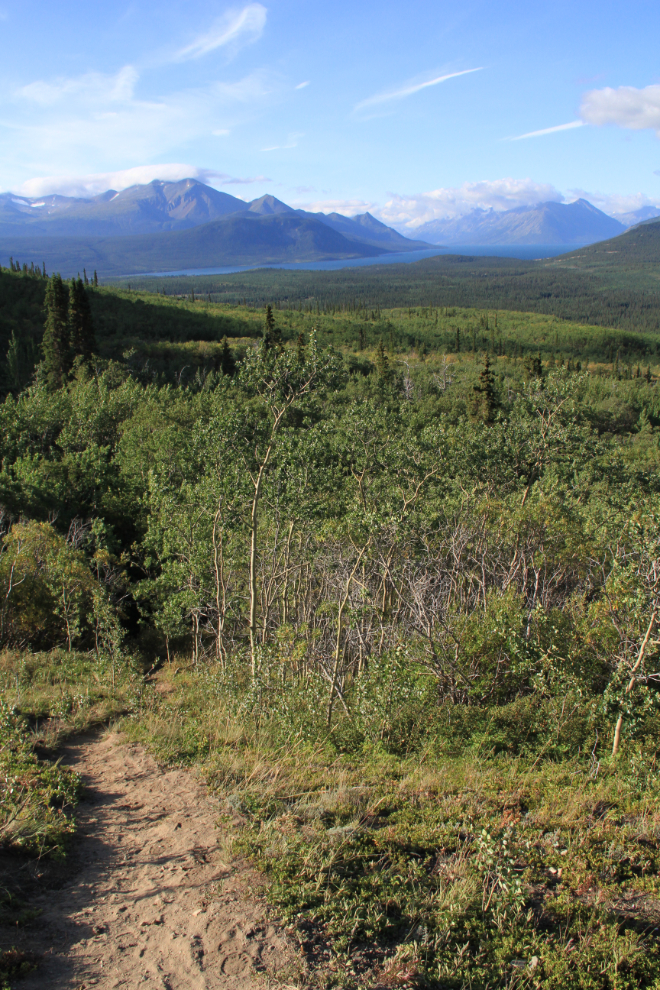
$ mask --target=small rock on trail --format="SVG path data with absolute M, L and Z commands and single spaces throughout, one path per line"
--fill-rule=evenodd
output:
M 72 872 L 58 889 L 42 892 L 29 905 L 42 911 L 37 921 L 12 936 L 12 942 L 44 955 L 37 971 L 21 980 L 21 990 L 66 990 L 132 988 L 172 990 L 263 990 L 269 984 L 281 985 L 302 972 L 300 957 L 282 931 L 269 918 L 267 906 L 248 888 L 257 878 L 246 866 L 224 863 L 218 850 L 217 809 L 199 779 L 189 770 L 162 770 L 142 746 L 125 742 L 117 734 L 76 739 L 64 747 L 64 761 L 82 773 L 86 793 L 77 810 L 78 829 L 71 858 Z

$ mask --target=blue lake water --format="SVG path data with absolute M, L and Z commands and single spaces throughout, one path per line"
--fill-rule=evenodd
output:
M 247 266 L 232 266 L 188 269 L 173 271 L 126 275 L 120 278 L 174 277 L 179 276 L 200 276 L 237 273 L 268 269 L 276 269 L 310 271 L 328 271 L 385 264 L 408 263 L 443 255 L 456 254 L 472 256 L 490 256 L 530 260 L 553 257 L 571 250 L 571 247 L 538 245 L 532 246 L 464 246 L 444 247 L 408 252 L 396 253 L 374 257 L 328 261 L 289 263 L 278 263 Z

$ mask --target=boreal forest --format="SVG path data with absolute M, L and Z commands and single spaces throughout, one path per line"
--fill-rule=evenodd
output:
M 551 264 L 540 272 L 518 261 L 439 259 L 365 273 L 263 273 L 99 285 L 91 271 L 69 281 L 17 262 L 0 272 L 1 444 L 0 661 L 0 842 L 10 861 L 67 861 L 80 782 L 53 754 L 65 736 L 113 721 L 166 765 L 195 765 L 222 801 L 239 851 L 265 876 L 267 896 L 308 960 L 308 986 L 628 990 L 660 987 L 660 447 L 660 304 L 654 288 Z M 2 924 L 28 923 L 30 887 L 10 872 L 0 893 Z

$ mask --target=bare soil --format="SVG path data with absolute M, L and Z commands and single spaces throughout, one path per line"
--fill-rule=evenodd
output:
M 77 810 L 78 830 L 70 858 L 57 872 L 30 866 L 30 882 L 35 886 L 29 905 L 41 913 L 26 926 L 0 933 L 2 942 L 39 955 L 39 968 L 16 983 L 23 990 L 69 990 L 127 988 L 170 990 L 253 990 L 305 984 L 300 953 L 273 920 L 259 892 L 259 877 L 244 864 L 225 861 L 219 843 L 223 835 L 216 825 L 220 808 L 194 773 L 181 769 L 163 770 L 140 745 L 127 743 L 115 733 L 76 739 L 64 748 L 64 761 L 82 773 L 86 793 Z

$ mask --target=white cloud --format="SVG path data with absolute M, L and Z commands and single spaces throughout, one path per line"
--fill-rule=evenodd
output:
M 521 180 L 506 178 L 501 180 L 466 183 L 459 187 L 437 189 L 429 192 L 405 196 L 396 194 L 381 208 L 374 211 L 383 222 L 404 230 L 412 230 L 431 220 L 462 216 L 477 208 L 501 211 L 548 201 L 562 202 L 565 196 L 549 184 L 537 183 L 529 179 Z
M 33 198 L 54 194 L 70 196 L 91 197 L 111 189 L 120 191 L 134 185 L 146 184 L 156 179 L 173 182 L 188 178 L 192 178 L 213 186 L 236 184 L 246 184 L 272 181 L 263 176 L 251 178 L 234 178 L 218 171 L 180 163 L 168 163 L 163 164 L 140 166 L 124 170 L 83 175 L 64 175 L 34 178 L 26 181 L 14 192 Z
M 609 215 L 616 216 L 631 213 L 649 206 L 656 207 L 660 206 L 660 196 L 653 198 L 644 193 L 628 194 L 612 194 L 588 191 L 581 189 L 571 189 L 568 194 L 569 200 L 580 198 L 585 199 L 604 212 Z
M 526 133 L 509 139 L 514 141 L 556 133 L 584 126 L 584 121 L 580 120 L 576 120 L 571 122 L 542 129 Z
M 648 85 L 642 89 L 626 86 L 589 91 L 584 95 L 580 110 L 580 116 L 587 123 L 598 125 L 614 124 L 624 128 L 636 130 L 649 129 L 655 130 L 660 138 L 660 85 Z
M 206 138 L 214 131 L 226 131 L 246 121 L 281 86 L 260 71 L 231 82 L 215 82 L 203 87 L 172 92 L 165 97 L 147 100 L 138 97 L 140 78 L 133 66 L 125 66 L 114 74 L 90 73 L 77 77 L 35 81 L 5 96 L 0 134 L 0 184 L 12 186 L 17 182 L 17 174 L 71 174 L 73 162 L 76 173 L 95 173 L 107 169 L 108 164 L 119 166 L 161 158 L 195 140 Z M 9 173 L 10 161 L 14 169 L 13 175 Z
M 288 135 L 287 142 L 286 144 L 278 146 L 273 146 L 265 147 L 260 150 L 263 152 L 268 152 L 280 150 L 287 150 L 295 148 L 298 146 L 298 140 L 304 135 L 301 133 L 293 133 Z
M 310 85 L 310 81 L 304 81 L 295 86 L 295 90 L 300 90 Z
M 370 109 L 388 102 L 403 99 L 422 90 L 439 84 L 453 78 L 480 71 L 483 67 L 449 73 L 422 81 L 410 81 L 395 89 L 379 93 L 360 102 L 355 106 L 353 112 L 358 113 Z
M 126 65 L 114 75 L 98 73 L 88 73 L 82 76 L 70 78 L 59 78 L 53 81 L 36 81 L 16 90 L 16 96 L 42 107 L 51 107 L 64 100 L 73 99 L 93 106 L 100 99 L 105 103 L 120 103 L 132 100 L 136 83 L 140 78 L 134 66 Z
M 182 61 L 198 58 L 222 47 L 230 45 L 234 47 L 256 41 L 261 37 L 266 23 L 267 11 L 261 3 L 252 3 L 239 11 L 233 10 L 215 21 L 210 29 L 196 38 L 188 45 L 176 53 L 175 60 Z
M 293 201 L 291 205 L 309 212 L 329 214 L 335 212 L 348 216 L 370 212 L 376 208 L 376 203 L 355 199 L 334 199 L 330 200 L 304 201 Z

